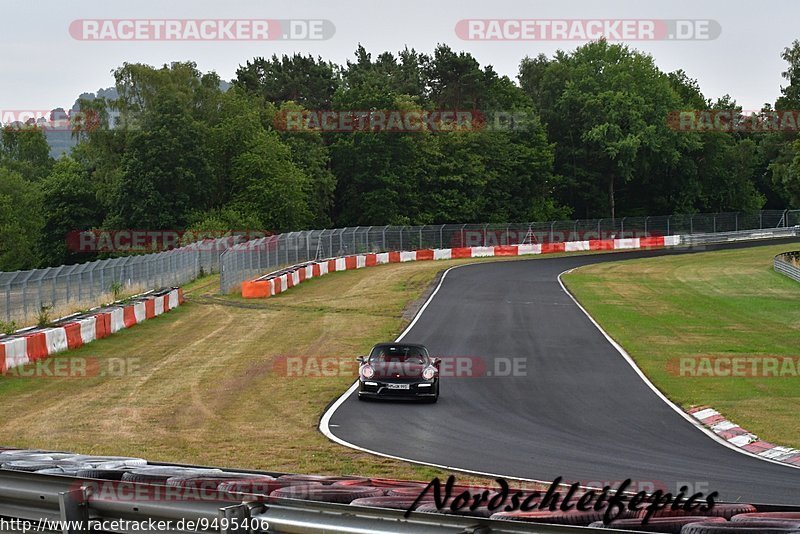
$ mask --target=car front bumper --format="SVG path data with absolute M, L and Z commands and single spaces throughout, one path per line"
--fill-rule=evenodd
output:
M 382 380 L 359 380 L 358 396 L 364 398 L 386 398 L 399 399 L 430 398 L 436 397 L 438 393 L 438 379 L 432 380 L 424 380 L 409 382 L 394 382 Z M 408 386 L 408 389 L 403 389 L 392 387 L 395 383 L 404 386 Z

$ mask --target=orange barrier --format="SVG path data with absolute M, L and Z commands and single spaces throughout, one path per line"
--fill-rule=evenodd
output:
M 243 298 L 262 298 L 270 296 L 269 286 L 269 282 L 258 280 L 256 281 L 248 281 L 242 283 L 242 294 Z
M 494 256 L 518 256 L 518 246 L 494 246 Z
M 563 241 L 559 243 L 543 243 L 541 251 L 542 254 L 550 253 L 565 252 L 566 245 Z M 613 247 L 613 241 L 612 244 Z
M 46 339 L 44 332 L 38 332 L 26 336 L 26 350 L 29 361 L 34 361 L 48 357 L 48 353 Z
M 658 236 L 656 237 L 644 237 L 640 238 L 640 244 L 639 248 L 659 248 L 664 247 L 664 236 Z
M 416 260 L 421 261 L 434 260 L 434 251 L 431 249 L 416 250 Z
M 129 328 L 137 324 L 137 321 L 135 315 L 135 311 L 133 306 L 125 306 L 123 309 L 123 321 L 125 328 Z
M 68 348 L 71 349 L 77 348 L 83 345 L 83 340 L 81 334 L 81 327 L 79 323 L 71 323 L 64 325 L 64 327 L 66 334 Z
M 594 251 L 597 250 L 615 250 L 614 240 L 590 240 L 589 242 L 590 250 Z

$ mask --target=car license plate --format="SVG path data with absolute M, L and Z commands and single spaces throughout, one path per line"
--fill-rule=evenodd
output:
M 390 389 L 402 390 L 406 390 L 410 389 L 410 385 L 408 384 L 403 384 L 389 383 L 391 384 L 387 384 L 387 388 Z

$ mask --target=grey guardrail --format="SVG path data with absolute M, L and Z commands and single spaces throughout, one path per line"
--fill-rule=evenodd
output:
M 681 236 L 681 245 L 690 246 L 696 246 L 744 241 L 767 239 L 788 238 L 800 236 L 800 226 L 794 226 L 792 227 L 784 227 L 750 230 L 746 230 L 731 232 L 688 234 Z
M 373 533 L 380 534 L 412 532 L 422 534 L 464 533 L 497 534 L 564 534 L 626 532 L 633 531 L 503 521 L 442 514 L 412 513 L 409 518 L 404 518 L 404 511 L 284 499 L 269 503 L 259 502 L 256 496 L 241 495 L 241 502 L 226 500 L 158 501 L 138 500 L 134 502 L 111 498 L 103 493 L 93 494 L 91 481 L 74 477 L 5 470 L 0 469 L 0 517 L 27 520 L 38 526 L 42 520 L 88 524 L 89 519 L 100 521 L 171 521 L 173 525 L 182 520 L 208 523 L 209 528 L 197 528 L 194 532 L 229 534 L 251 532 L 251 529 L 211 528 L 212 522 L 229 525 L 256 524 L 270 527 L 252 532 L 351 534 Z M 63 528 L 63 534 L 83 534 L 81 530 Z
M 795 280 L 800 282 L 800 251 L 795 251 L 777 255 L 774 259 L 774 270 Z

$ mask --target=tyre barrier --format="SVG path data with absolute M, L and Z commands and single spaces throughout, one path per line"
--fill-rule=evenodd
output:
M 654 236 L 651 237 L 580 241 L 561 243 L 527 244 L 480 247 L 471 247 L 359 254 L 300 264 L 242 283 L 241 292 L 243 298 L 265 298 L 277 295 L 309 279 L 340 271 L 351 270 L 391 263 L 489 257 L 502 257 L 585 251 L 630 250 L 655 249 L 676 246 L 681 243 L 681 236 Z
M 700 512 L 696 510 L 690 512 L 680 508 L 674 510 L 671 508 L 663 508 L 652 514 L 652 518 L 665 517 L 682 517 L 691 515 L 709 517 L 721 517 L 728 520 L 737 515 L 757 512 L 757 510 L 753 505 L 744 503 L 735 503 L 731 504 L 723 503 L 717 503 L 712 509 L 704 512 Z M 639 517 L 642 518 L 648 513 L 645 509 L 639 512 Z
M 485 503 L 473 508 L 469 503 L 457 511 L 453 511 L 450 507 L 446 507 L 439 509 L 435 503 L 436 502 L 429 502 L 419 505 L 416 509 L 416 511 L 424 513 L 439 513 L 447 515 L 458 515 L 472 517 L 490 518 L 496 511 L 490 510 L 487 503 Z M 496 494 L 488 496 L 492 499 Z
M 420 491 L 429 484 L 427 482 L 417 481 L 399 480 L 380 478 L 367 478 L 369 479 L 364 479 L 369 486 L 386 488 L 388 492 L 392 488 L 418 488 Z M 359 479 L 353 479 L 347 480 L 338 481 L 333 484 L 335 486 L 341 486 L 364 485 L 363 483 L 359 483 Z
M 364 477 L 344 476 L 307 475 L 303 474 L 292 474 L 288 475 L 283 475 L 277 478 L 282 481 L 289 481 L 305 483 L 308 482 L 316 482 L 324 485 L 345 484 L 352 486 L 363 486 L 369 484 L 369 479 Z
M 45 475 L 59 475 L 87 479 L 87 485 L 97 484 L 98 491 L 111 491 L 118 489 L 123 497 L 133 493 L 148 498 L 168 498 L 173 500 L 209 498 L 215 500 L 229 494 L 231 502 L 290 499 L 399 510 L 407 510 L 412 507 L 428 484 L 418 481 L 360 477 L 225 471 L 221 469 L 192 466 L 142 464 L 143 458 L 111 456 L 94 456 L 34 449 L 13 449 L 0 447 L 0 469 L 34 472 Z M 450 506 L 437 509 L 433 494 L 429 490 L 416 506 L 414 513 L 431 513 L 522 522 L 580 526 L 641 532 L 662 532 L 688 534 L 738 534 L 792 532 L 800 534 L 800 511 L 760 512 L 753 505 L 737 503 L 718 503 L 708 512 L 689 515 L 667 515 L 650 518 L 648 525 L 642 525 L 642 512 L 623 511 L 609 526 L 601 524 L 605 510 L 583 512 L 575 510 L 569 511 L 493 512 L 488 509 L 488 502 L 484 501 L 474 510 L 469 509 L 474 500 L 466 500 L 461 510 L 453 511 Z M 491 487 L 462 485 L 452 487 L 453 502 L 467 498 L 457 496 L 464 491 L 472 495 L 483 495 L 487 489 L 487 500 L 497 495 Z M 136 492 L 130 484 L 139 484 Z M 114 468 L 98 467 L 110 465 L 118 466 Z
M 56 322 L 54 326 L 49 328 L 27 328 L 10 335 L 0 335 L 0 376 L 11 369 L 39 361 L 60 352 L 78 348 L 97 339 L 102 339 L 121 330 L 162 314 L 185 302 L 182 289 L 177 287 L 133 298 L 130 302 L 96 308 L 86 313 L 69 316 Z
M 318 482 L 302 482 L 287 480 L 274 479 L 255 482 L 253 481 L 230 481 L 220 483 L 217 487 L 217 491 L 221 493 L 232 494 L 243 494 L 264 496 L 264 500 L 275 490 L 291 486 L 296 486 L 300 485 L 307 486 L 314 485 L 323 486 Z
M 335 487 L 331 485 L 299 485 L 297 486 L 289 486 L 273 491 L 270 495 L 271 498 L 278 498 L 297 499 L 333 503 L 350 504 L 353 500 L 370 497 L 379 497 L 384 495 L 383 489 L 366 486 Z
M 800 467 L 800 449 L 780 446 L 761 440 L 755 435 L 728 420 L 716 410 L 706 406 L 690 408 L 687 412 L 722 439 L 755 455 L 768 459 Z
M 685 524 L 679 533 L 684 534 L 780 534 L 787 533 L 800 534 L 800 521 L 763 521 L 741 522 L 714 522 L 706 520 L 702 522 Z
M 92 467 L 88 464 L 74 463 L 62 460 L 17 460 L 3 463 L 2 468 L 7 470 L 33 472 L 57 468 L 68 469 L 86 469 Z
M 734 522 L 768 521 L 775 520 L 781 521 L 786 520 L 791 520 L 800 522 L 800 512 L 754 512 L 750 513 L 745 513 L 736 515 L 730 519 Z
M 206 469 L 164 466 L 151 466 L 135 469 L 124 473 L 121 480 L 124 482 L 132 482 L 163 485 L 167 485 L 167 481 L 173 477 L 190 476 L 209 476 L 223 473 L 221 469 Z
M 701 522 L 710 523 L 727 523 L 726 519 L 722 517 L 717 517 L 711 518 L 700 516 L 686 516 L 682 517 L 657 517 L 651 518 L 647 524 L 643 525 L 641 519 L 628 518 L 626 519 L 618 519 L 607 525 L 601 521 L 592 523 L 588 525 L 590 528 L 611 529 L 619 529 L 637 532 L 649 532 L 675 534 L 680 534 L 683 527 L 688 524 Z
M 425 497 L 415 507 L 416 497 L 381 496 L 380 496 L 381 497 L 369 497 L 356 499 L 350 502 L 351 505 L 358 506 L 372 507 L 393 509 L 402 510 L 407 510 L 411 508 L 418 510 L 419 506 L 425 504 L 432 502 L 431 498 Z
M 532 511 L 526 512 L 522 511 L 502 512 L 495 513 L 491 515 L 491 519 L 497 519 L 537 523 L 543 523 L 578 526 L 587 526 L 593 523 L 602 522 L 606 511 L 602 509 L 598 511 L 594 510 L 586 511 L 573 510 L 567 511 Z M 625 510 L 618 515 L 618 519 L 633 519 L 639 513 Z M 636 517 L 636 521 L 641 525 L 642 520 Z

